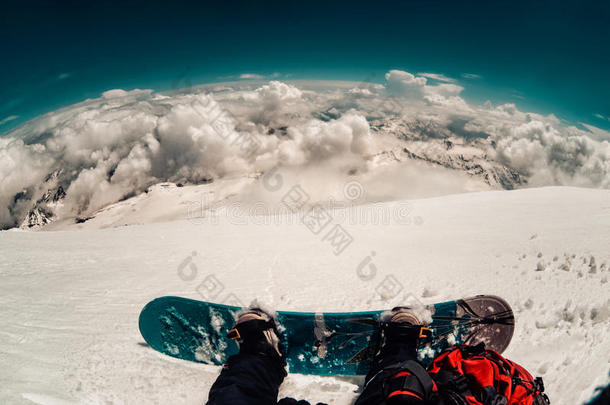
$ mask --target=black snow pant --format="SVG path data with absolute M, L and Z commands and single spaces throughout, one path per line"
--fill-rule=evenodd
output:
M 223 366 L 222 371 L 210 390 L 207 405 L 223 405 L 227 404 L 244 405 L 276 405 L 280 385 L 287 374 L 281 362 L 270 356 L 259 354 L 252 354 L 240 353 L 229 358 L 227 363 Z
M 238 354 L 231 357 L 210 389 L 207 405 L 310 405 L 306 400 L 297 401 L 291 398 L 285 398 L 277 402 L 279 387 L 286 375 L 283 365 L 275 359 L 268 356 L 248 354 Z M 392 405 L 396 404 L 415 405 L 430 404 L 428 392 L 432 390 L 432 381 L 423 368 L 410 353 L 400 351 L 384 358 L 381 362 L 373 366 L 366 378 L 365 387 L 354 405 Z

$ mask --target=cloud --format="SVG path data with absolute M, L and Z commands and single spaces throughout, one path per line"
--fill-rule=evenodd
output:
M 587 136 L 586 132 L 570 128 L 564 132 L 548 123 L 537 120 L 532 120 L 520 125 L 502 128 L 495 137 L 495 147 L 491 153 L 496 155 L 498 159 L 528 175 L 532 185 L 571 185 L 610 188 L 610 146 L 607 141 L 600 141 Z M 610 133 L 604 131 L 607 138 Z
M 479 79 L 483 76 L 477 74 L 469 73 L 463 73 L 462 76 L 463 78 L 470 79 Z
M 276 79 L 282 76 L 287 77 L 291 76 L 288 74 L 282 75 L 280 72 L 274 72 L 270 74 L 247 73 L 243 73 L 238 75 L 234 75 L 220 76 L 217 78 L 220 80 L 230 80 L 234 79 L 247 80 L 263 80 L 268 79 L 266 80 Z
M 128 97 L 133 101 L 135 101 L 137 97 L 143 96 L 146 97 L 152 93 L 152 90 L 147 89 L 143 90 L 138 89 L 127 91 L 120 89 L 113 89 L 104 92 L 101 94 L 102 98 L 108 100 L 115 99 L 119 99 L 123 98 L 124 103 Z
M 320 121 L 309 116 L 297 121 L 293 119 L 291 125 L 272 134 L 270 124 L 253 124 L 249 117 L 259 111 L 267 111 L 280 117 L 286 112 L 292 114 L 299 109 L 303 94 L 298 88 L 281 82 L 272 81 L 256 89 L 241 92 L 239 99 L 220 104 L 214 95 L 203 92 L 174 95 L 157 95 L 145 90 L 126 91 L 117 89 L 104 92 L 101 97 L 39 118 L 13 132 L 0 143 L 0 226 L 5 227 L 15 226 L 48 189 L 61 185 L 67 194 L 63 206 L 54 209 L 57 215 L 65 217 L 87 214 L 116 201 L 143 192 L 150 185 L 164 181 L 199 183 L 230 176 L 248 175 L 267 170 L 277 165 L 302 166 L 332 160 L 351 159 L 362 160 L 369 150 L 370 130 L 365 117 L 351 112 L 331 121 Z M 247 107 L 243 111 L 239 109 L 240 103 Z M 226 107 L 235 107 L 233 113 Z
M 485 149 L 488 157 L 524 175 L 531 185 L 571 185 L 610 188 L 610 132 L 582 123 L 586 130 L 564 125 L 553 115 L 545 116 L 520 111 L 514 104 L 503 104 L 494 108 L 489 102 L 482 106 L 469 105 L 458 96 L 463 88 L 449 82 L 433 86 L 408 72 L 392 71 L 386 75 L 388 88 L 393 95 L 405 97 L 400 116 L 415 133 L 411 136 L 420 139 L 434 137 L 447 138 L 456 137 Z
M 348 94 L 367 97 L 369 96 L 373 96 L 374 95 L 372 91 L 370 89 L 366 88 L 355 87 L 353 88 L 348 90 Z
M 400 96 L 416 98 L 422 96 L 423 90 L 426 86 L 427 81 L 425 77 L 418 77 L 408 72 L 397 70 L 392 70 L 385 74 L 386 83 L 387 81 L 386 88 L 391 94 Z
M 586 128 L 588 132 L 592 135 L 593 139 L 595 139 L 601 141 L 610 141 L 610 132 L 607 131 L 602 129 L 595 126 L 584 123 L 580 123 L 582 126 Z
M 610 121 L 610 118 L 598 113 L 596 113 L 593 115 L 597 118 L 604 120 Z
M 398 191 L 407 187 L 422 169 L 411 169 L 411 175 L 382 176 L 378 173 L 396 173 L 383 168 L 400 157 L 407 159 L 404 149 L 445 169 L 423 177 L 431 185 L 425 188 L 419 180 L 419 189 L 456 191 L 441 180 L 450 167 L 461 168 L 472 176 L 494 176 L 501 171 L 510 179 L 523 177 L 532 185 L 579 185 L 610 188 L 610 132 L 583 123 L 580 127 L 566 125 L 553 116 L 521 111 L 514 105 L 470 104 L 460 97 L 463 87 L 449 82 L 430 84 L 427 77 L 393 69 L 386 74 L 386 83 L 365 85 L 353 83 L 301 82 L 297 85 L 274 80 L 264 84 L 248 83 L 195 87 L 180 93 L 155 93 L 149 90 L 108 90 L 99 97 L 45 115 L 24 124 L 0 137 L 0 227 L 17 226 L 32 207 L 40 205 L 44 195 L 60 186 L 67 192 L 62 205 L 48 208 L 58 217 L 65 218 L 89 214 L 106 205 L 140 193 L 153 184 L 165 181 L 195 184 L 235 176 L 255 177 L 278 166 L 301 174 L 301 180 L 320 185 L 330 179 L 343 179 L 353 172 L 360 180 L 384 178 L 385 185 L 379 195 L 389 199 L 405 197 Z
M 446 99 L 458 96 L 464 88 L 460 86 L 452 83 L 440 83 L 436 85 L 428 85 L 426 77 L 420 76 L 416 76 L 408 72 L 397 70 L 391 70 L 385 76 L 387 84 L 386 88 L 391 95 L 414 99 L 420 99 L 437 104 L 447 104 L 448 101 L 452 103 L 456 102 Z
M 241 79 L 253 79 L 260 80 L 264 78 L 264 76 L 259 74 L 249 73 L 242 73 L 244 74 L 240 74 L 239 77 Z
M 71 73 L 62 73 L 57 76 L 57 80 L 64 80 L 70 77 L 71 77 Z
M 312 120 L 303 125 L 288 129 L 290 139 L 280 144 L 280 163 L 289 164 L 302 164 L 306 162 L 316 162 L 351 154 L 363 156 L 369 153 L 371 140 L 369 124 L 363 116 L 353 113 L 348 113 L 340 118 L 327 122 Z
M 18 118 L 18 115 L 12 115 L 10 116 L 3 118 L 5 119 L 0 120 L 0 127 L 8 122 L 12 121 Z
M 525 99 L 526 98 L 524 94 L 521 92 L 517 90 L 513 89 L 512 91 L 511 89 L 511 96 L 515 98 L 521 99 Z
M 271 81 L 267 84 L 262 86 L 256 90 L 256 93 L 263 102 L 277 107 L 282 102 L 286 102 L 301 99 L 302 93 L 297 87 L 277 81 Z
M 441 74 L 431 73 L 418 73 L 419 76 L 425 77 L 429 79 L 431 79 L 442 82 L 452 83 L 456 82 L 456 80 Z

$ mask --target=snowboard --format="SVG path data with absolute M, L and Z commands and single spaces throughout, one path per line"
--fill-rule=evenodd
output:
M 366 374 L 376 346 L 376 331 L 383 310 L 362 312 L 324 313 L 279 311 L 275 314 L 290 373 L 352 376 Z M 233 326 L 237 315 L 243 308 L 170 296 L 155 299 L 144 307 L 139 318 L 139 328 L 144 339 L 153 349 L 173 357 L 213 365 L 222 365 L 239 350 L 237 343 L 226 336 Z M 508 345 L 512 337 L 514 328 L 514 314 L 508 303 L 500 297 L 487 295 L 472 297 L 425 306 L 433 321 L 427 325 L 432 335 L 426 343 L 421 343 L 418 352 L 419 359 L 427 365 L 443 350 L 455 344 L 476 344 L 484 341 L 486 348 L 502 353 Z

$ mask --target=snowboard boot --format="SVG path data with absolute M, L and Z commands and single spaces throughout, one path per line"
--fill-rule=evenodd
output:
M 228 333 L 228 337 L 237 341 L 241 353 L 269 356 L 285 365 L 285 360 L 283 352 L 280 346 L 279 334 L 274 319 L 266 312 L 258 308 L 252 308 L 246 310 L 239 315 L 235 325 Z
M 286 376 L 286 363 L 279 340 L 279 334 L 275 323 L 271 315 L 258 308 L 252 308 L 239 312 L 233 328 L 227 332 L 227 337 L 236 341 L 239 347 L 239 353 L 231 355 L 223 366 L 220 374 L 210 389 L 207 405 L 244 404 L 276 404 L 280 385 Z
M 409 357 L 415 358 L 418 345 L 422 340 L 427 339 L 431 336 L 430 330 L 424 326 L 422 321 L 414 314 L 412 310 L 406 307 L 394 307 L 389 313 L 382 315 L 379 328 L 378 339 L 378 355 L 384 356 L 397 351 L 409 353 Z
M 371 369 L 381 370 L 390 364 L 398 362 L 417 359 L 417 350 L 419 343 L 431 337 L 431 333 L 429 329 L 424 326 L 422 321 L 415 315 L 411 309 L 404 307 L 397 307 L 388 313 L 381 316 L 377 336 L 377 344 Z
M 377 336 L 377 348 L 371 364 L 371 370 L 367 378 L 367 385 L 379 386 L 384 403 L 389 405 L 398 404 L 417 404 L 432 403 L 435 388 L 434 384 L 424 368 L 417 360 L 417 349 L 420 342 L 431 337 L 431 331 L 424 326 L 422 321 L 407 307 L 397 307 L 388 313 L 381 316 Z

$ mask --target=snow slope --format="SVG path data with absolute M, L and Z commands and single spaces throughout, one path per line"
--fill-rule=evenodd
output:
M 557 187 L 511 191 L 491 191 L 363 206 L 331 211 L 332 225 L 341 224 L 354 241 L 337 256 L 321 231 L 317 236 L 293 216 L 271 217 L 227 217 L 198 221 L 188 220 L 94 230 L 89 229 L 49 232 L 0 231 L 0 315 L 5 322 L 0 331 L 0 404 L 93 404 L 204 403 L 219 368 L 168 358 L 145 346 L 137 328 L 138 311 L 150 300 L 161 295 L 179 295 L 199 299 L 214 297 L 216 301 L 238 300 L 246 304 L 255 299 L 280 310 L 345 311 L 387 308 L 402 302 L 416 300 L 428 303 L 480 293 L 498 294 L 509 300 L 517 314 L 516 333 L 506 355 L 544 378 L 552 404 L 579 404 L 592 394 L 594 387 L 607 381 L 610 357 L 610 297 L 608 286 L 610 259 L 610 190 Z M 359 379 L 289 375 L 280 394 L 337 404 L 350 404 L 357 395 Z M 372 280 L 365 281 L 357 275 L 367 257 L 377 270 Z M 192 262 L 198 271 L 192 281 L 185 281 L 180 269 Z M 375 223 L 374 214 L 388 214 L 390 224 Z M 216 290 L 206 289 L 213 279 Z

